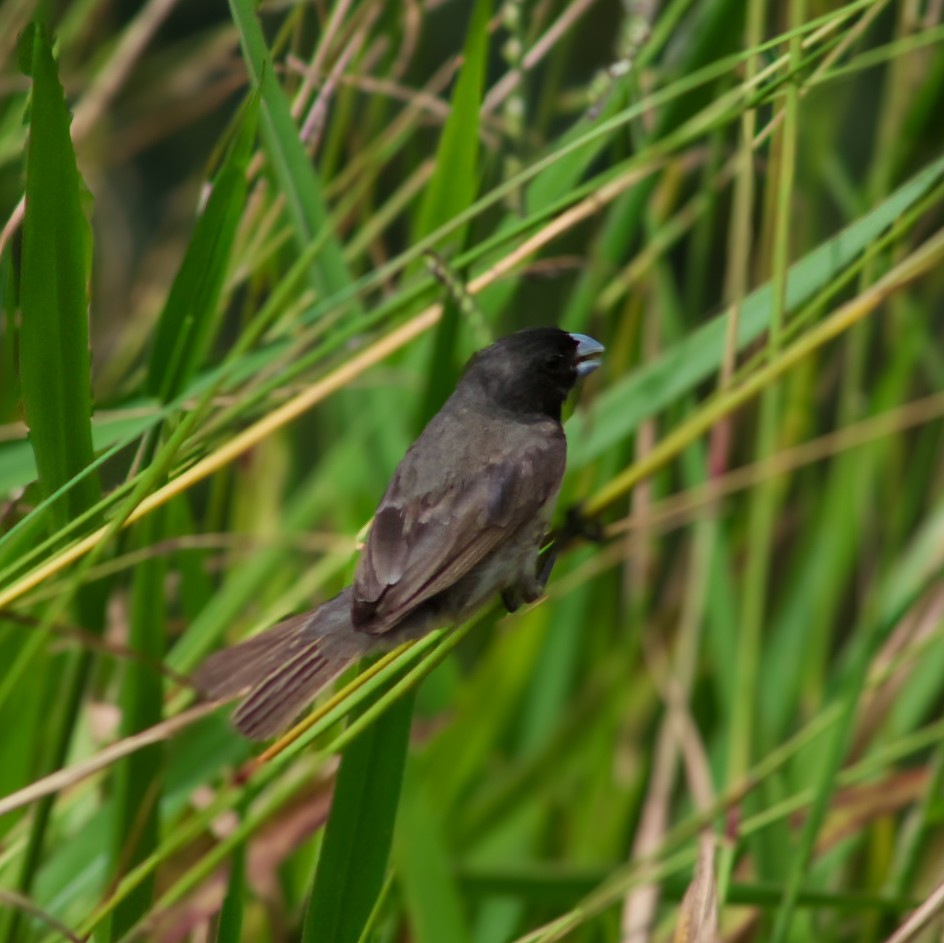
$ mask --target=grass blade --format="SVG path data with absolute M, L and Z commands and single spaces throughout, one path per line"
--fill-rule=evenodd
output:
M 583 466 L 601 455 L 636 428 L 641 420 L 657 413 L 718 369 L 724 347 L 725 318 L 723 314 L 691 333 L 662 356 L 609 387 L 585 414 L 576 414 L 570 421 L 568 435 L 572 444 L 568 465 L 572 470 Z M 794 310 L 824 288 L 906 211 L 918 202 L 944 175 L 943 157 L 927 166 L 875 208 L 791 266 L 787 283 L 787 310 Z M 773 287 L 769 283 L 751 293 L 742 303 L 737 346 L 742 349 L 755 340 L 767 329 L 773 309 Z
M 246 175 L 255 134 L 258 98 L 253 96 L 243 117 L 238 135 L 212 186 L 212 192 L 198 221 L 177 275 L 169 292 L 157 325 L 150 359 L 147 389 L 165 404 L 185 390 L 202 363 L 219 322 L 218 307 L 236 234 L 242 215 L 247 189 Z
M 77 168 L 69 130 L 70 117 L 51 47 L 38 24 L 23 34 L 20 47 L 22 64 L 33 80 L 26 164 L 26 199 L 20 293 L 22 315 L 20 364 L 23 402 L 42 490 L 48 496 L 71 480 L 93 461 L 91 430 L 91 389 L 88 324 L 88 289 L 91 261 L 91 233 L 83 202 L 87 195 Z M 35 745 L 37 772 L 41 773 L 60 767 L 68 750 L 91 665 L 91 655 L 86 651 L 55 664 L 40 680 L 53 706 L 45 738 Z M 51 796 L 39 802 L 30 830 L 18 880 L 19 892 L 29 894 L 38 868 L 54 801 Z M 48 522 L 62 528 L 97 502 L 101 492 L 98 475 L 86 475 L 58 501 L 51 504 Z M 76 595 L 75 612 L 83 627 L 97 633 L 103 629 L 104 599 L 102 588 L 84 588 Z M 17 938 L 20 910 L 6 915 L 3 938 L 11 942 Z M 26 639 L 19 656 L 26 657 L 45 643 L 42 634 Z
M 439 142 L 436 157 L 436 166 L 418 213 L 414 230 L 414 241 L 418 241 L 463 212 L 472 204 L 477 190 L 480 108 L 488 55 L 488 23 L 491 11 L 491 0 L 476 0 L 468 29 L 462 67 L 451 102 L 450 113 Z M 464 227 L 451 234 L 450 241 L 460 245 L 463 241 Z
M 357 943 L 371 915 L 375 902 L 383 887 L 406 756 L 414 697 L 412 693 L 398 700 L 379 721 L 370 726 L 349 745 L 343 755 L 315 879 L 304 922 L 303 943 Z
M 301 141 L 284 92 L 278 82 L 274 66 L 251 0 L 230 0 L 230 5 L 254 88 L 261 100 L 261 131 L 266 153 L 277 185 L 284 195 L 297 247 L 301 252 L 316 236 L 322 240 L 322 248 L 311 269 L 313 285 L 322 295 L 330 295 L 350 287 L 350 278 L 339 243 L 333 233 L 325 233 L 329 215 L 323 198 L 321 184 Z
M 129 640 L 132 648 L 149 661 L 133 661 L 126 665 L 121 697 L 123 737 L 131 736 L 159 722 L 162 718 L 163 680 L 153 666 L 163 659 L 165 647 L 165 595 L 166 563 L 164 558 L 158 557 L 146 561 L 135 570 Z M 163 791 L 164 769 L 164 747 L 158 743 L 132 754 L 115 767 L 114 870 L 115 881 L 154 852 L 160 833 L 159 801 Z M 110 939 L 118 940 L 149 910 L 153 897 L 155 881 L 151 878 L 143 883 L 116 907 L 110 926 Z M 144 523 L 139 536 L 142 546 L 152 546 L 163 534 L 167 513 L 163 510 Z
M 21 52 L 29 57 L 33 86 L 30 113 L 30 133 L 26 156 L 26 200 L 20 292 L 22 316 L 20 358 L 23 404 L 41 487 L 48 496 L 93 461 L 90 417 L 92 412 L 88 323 L 88 291 L 91 257 L 91 233 L 86 211 L 87 192 L 79 175 L 69 133 L 70 118 L 49 45 L 38 28 L 23 36 Z M 61 526 L 99 500 L 100 486 L 96 476 L 88 476 L 51 508 L 53 520 Z M 55 260 L 56 278 L 50 278 L 50 256 Z

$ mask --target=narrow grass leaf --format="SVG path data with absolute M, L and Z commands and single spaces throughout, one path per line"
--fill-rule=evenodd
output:
M 491 11 L 491 0 L 477 0 L 473 10 L 463 56 L 463 64 L 452 99 L 450 113 L 439 142 L 434 171 L 418 212 L 413 241 L 420 240 L 466 210 L 475 199 L 478 187 L 478 167 L 480 112 L 488 55 L 488 23 Z M 456 354 L 462 305 L 454 297 L 445 302 L 443 314 L 435 331 L 427 377 L 421 425 L 432 416 L 449 394 L 455 383 L 459 370 Z M 450 245 L 464 248 L 468 229 L 466 224 L 450 236 Z
M 322 193 L 321 184 L 302 143 L 284 92 L 278 82 L 276 70 L 264 38 L 252 0 L 230 0 L 230 7 L 253 84 L 261 99 L 261 132 L 266 154 L 277 186 L 284 196 L 296 243 L 301 252 L 317 236 L 322 242 L 322 247 L 311 268 L 313 286 L 323 295 L 330 295 L 350 287 L 350 278 L 340 245 L 332 232 L 326 232 L 329 215 Z
M 343 755 L 313 887 L 304 922 L 303 943 L 357 943 L 370 917 L 376 900 L 382 888 L 393 835 L 393 829 L 405 762 L 414 697 L 412 693 L 394 703 L 383 717 L 384 722 L 371 725 L 347 747 Z
M 135 569 L 130 617 L 129 640 L 131 647 L 147 660 L 131 661 L 126 664 L 120 701 L 122 713 L 121 733 L 124 738 L 159 723 L 162 718 L 163 679 L 155 667 L 164 657 L 166 629 L 165 606 L 166 557 L 158 556 L 145 561 Z M 127 757 L 114 769 L 116 801 L 113 834 L 113 875 L 116 880 L 154 852 L 160 836 L 159 803 L 163 793 L 164 770 L 163 745 L 158 742 Z M 110 939 L 119 940 L 150 909 L 154 892 L 154 877 L 146 880 L 119 904 L 113 915 L 110 927 Z M 138 532 L 139 545 L 146 548 L 157 543 L 165 533 L 164 522 L 167 516 L 163 509 L 144 520 Z
M 149 365 L 147 390 L 165 403 L 186 389 L 204 358 L 220 321 L 218 307 L 238 226 L 242 215 L 247 189 L 246 175 L 255 133 L 259 98 L 253 95 L 247 107 L 236 139 L 212 185 L 212 191 L 197 224 L 158 321 Z
M 245 866 L 245 845 L 240 845 L 232 855 L 226 895 L 219 917 L 216 935 L 216 943 L 238 943 L 242 940 L 243 904 L 246 893 Z
M 571 418 L 567 434 L 572 444 L 568 462 L 571 471 L 584 466 L 631 433 L 643 419 L 656 414 L 677 398 L 717 371 L 723 355 L 726 318 L 724 313 L 691 333 L 659 358 L 612 385 L 596 399 L 590 409 Z M 875 239 L 903 213 L 921 199 L 944 174 L 944 159 L 939 159 L 924 169 L 873 210 L 807 255 L 790 268 L 787 284 L 787 310 L 793 310 L 810 299 L 840 273 Z M 749 295 L 742 304 L 739 326 L 738 349 L 744 349 L 768 328 L 773 308 L 773 289 L 769 283 Z
M 436 165 L 417 216 L 413 233 L 415 242 L 428 235 L 468 208 L 475 198 L 477 187 L 480 115 L 480 108 L 488 54 L 488 25 L 491 9 L 491 0 L 476 0 L 468 28 L 462 67 L 451 102 L 450 113 L 442 133 L 436 155 Z M 464 227 L 452 234 L 451 239 L 461 245 Z
M 92 463 L 90 365 L 88 325 L 88 287 L 91 263 L 91 232 L 83 203 L 88 196 L 76 164 L 70 133 L 70 117 L 50 44 L 39 26 L 33 26 L 20 38 L 20 62 L 33 79 L 26 158 L 26 191 L 20 295 L 21 306 L 20 363 L 23 403 L 42 490 L 48 497 Z M 34 772 L 42 774 L 60 766 L 68 752 L 89 674 L 92 657 L 87 651 L 52 659 L 36 681 L 52 706 L 44 716 L 43 737 L 33 744 Z M 20 861 L 17 890 L 29 897 L 41 860 L 53 809 L 52 796 L 37 803 Z M 48 522 L 60 528 L 96 504 L 102 490 L 96 473 L 85 476 L 51 506 Z M 103 631 L 105 587 L 82 587 L 75 597 L 75 616 L 89 632 Z M 19 938 L 20 911 L 0 916 L 0 938 L 11 943 Z M 45 644 L 43 636 L 28 637 L 18 657 L 28 658 Z

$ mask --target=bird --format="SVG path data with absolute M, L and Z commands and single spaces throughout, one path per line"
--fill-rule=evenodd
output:
M 324 687 L 360 658 L 420 637 L 432 629 L 462 623 L 498 595 L 510 612 L 541 597 L 550 574 L 554 555 L 540 556 L 565 469 L 566 441 L 561 415 L 564 402 L 577 383 L 600 365 L 604 347 L 590 336 L 544 326 L 510 333 L 472 355 L 451 395 L 412 444 L 397 467 L 375 513 L 350 586 L 315 610 L 291 617 L 244 642 L 210 655 L 192 679 L 205 700 L 226 700 L 246 695 L 232 717 L 235 728 L 250 740 L 268 740 L 285 730 Z

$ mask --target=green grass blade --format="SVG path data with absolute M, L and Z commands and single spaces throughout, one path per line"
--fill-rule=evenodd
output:
M 247 892 L 245 876 L 245 846 L 241 845 L 232 855 L 226 896 L 220 913 L 216 936 L 217 943 L 238 943 L 242 940 L 243 910 L 244 898 Z
M 233 245 L 243 210 L 247 189 L 246 175 L 255 135 L 258 98 L 253 96 L 242 119 L 240 130 L 231 150 L 213 183 L 211 194 L 198 221 L 177 275 L 169 292 L 156 329 L 149 366 L 147 388 L 150 393 L 166 403 L 186 389 L 203 361 L 220 320 L 218 309 Z
M 384 715 L 381 722 L 373 723 L 347 747 L 342 758 L 315 879 L 304 922 L 303 943 L 357 943 L 371 915 L 375 902 L 383 887 L 406 756 L 414 697 L 412 693 L 397 701 Z
M 480 109 L 488 57 L 488 23 L 491 11 L 491 0 L 477 0 L 470 21 L 461 70 L 452 99 L 450 113 L 439 142 L 435 169 L 418 212 L 413 241 L 420 240 L 465 211 L 473 202 L 477 194 L 480 117 Z M 460 370 L 456 350 L 460 340 L 459 329 L 461 305 L 455 297 L 446 301 L 442 318 L 436 328 L 430 354 L 426 388 L 419 425 L 423 426 L 450 394 Z M 468 224 L 451 234 L 448 245 L 464 248 Z
M 121 694 L 122 736 L 130 736 L 159 722 L 163 713 L 163 678 L 154 668 L 164 657 L 166 628 L 165 621 L 165 582 L 167 573 L 166 558 L 158 557 L 146 561 L 135 570 L 130 619 L 130 645 L 147 660 L 127 663 Z M 160 836 L 159 802 L 163 793 L 164 775 L 164 745 L 154 744 L 126 758 L 115 769 L 115 803 L 113 876 L 115 880 L 153 853 Z M 143 883 L 116 907 L 110 926 L 110 939 L 119 940 L 149 909 L 154 895 L 154 881 L 152 877 Z M 141 546 L 149 547 L 164 535 L 166 514 L 160 512 L 148 517 L 140 532 Z
M 321 184 L 301 141 L 284 92 L 278 82 L 275 68 L 263 35 L 252 0 L 230 0 L 230 6 L 254 88 L 259 95 L 261 103 L 261 132 L 265 150 L 278 188 L 284 194 L 296 244 L 301 252 L 316 237 L 322 239 L 322 248 L 311 269 L 313 284 L 322 295 L 330 295 L 350 287 L 350 278 L 340 245 L 333 233 L 324 233 L 329 214 L 323 198 Z
M 641 420 L 656 414 L 717 370 L 721 362 L 726 324 L 723 314 L 694 330 L 662 356 L 609 387 L 584 414 L 577 413 L 570 421 L 568 435 L 572 445 L 569 460 L 570 470 L 581 467 L 600 456 L 636 428 Z M 808 254 L 790 268 L 787 284 L 787 310 L 794 310 L 822 290 L 908 209 L 916 204 L 944 175 L 944 159 L 939 159 L 926 167 L 874 209 Z M 767 329 L 773 309 L 773 288 L 769 283 L 751 293 L 742 303 L 738 341 L 739 349 L 746 347 Z
M 91 262 L 91 233 L 83 202 L 87 195 L 76 165 L 69 128 L 70 118 L 51 48 L 39 26 L 32 27 L 20 40 L 21 61 L 33 80 L 29 138 L 26 155 L 26 201 L 20 295 L 22 316 L 20 366 L 23 402 L 42 489 L 48 497 L 92 463 L 90 366 L 88 331 L 88 286 Z M 66 758 L 92 662 L 88 651 L 54 661 L 39 682 L 53 702 L 42 739 L 33 745 L 35 769 L 41 773 L 58 768 Z M 53 807 L 53 796 L 39 802 L 28 835 L 16 885 L 21 893 L 29 895 L 39 866 Z M 49 523 L 62 527 L 95 504 L 102 492 L 97 474 L 86 475 L 50 507 Z M 101 587 L 83 588 L 75 598 L 75 617 L 90 632 L 102 632 L 105 597 Z M 16 940 L 21 913 L 17 911 L 0 919 L 0 933 L 6 941 Z M 43 634 L 26 639 L 19 656 L 38 651 L 46 641 Z
M 477 190 L 480 108 L 488 56 L 488 23 L 491 12 L 491 0 L 476 0 L 469 25 L 463 56 L 463 65 L 452 97 L 449 117 L 441 135 L 436 155 L 436 166 L 416 218 L 413 241 L 418 241 L 463 212 L 472 204 Z M 463 228 L 451 234 L 450 240 L 459 245 L 463 242 Z
M 30 111 L 30 130 L 26 156 L 26 198 L 20 292 L 22 319 L 20 334 L 20 361 L 23 404 L 41 487 L 47 495 L 69 481 L 93 460 L 91 429 L 91 390 L 88 324 L 88 290 L 91 260 L 91 233 L 86 211 L 88 194 L 78 172 L 69 131 L 70 118 L 50 47 L 38 28 L 23 37 L 21 52 L 29 57 L 33 86 Z M 96 502 L 101 492 L 97 476 L 88 476 L 53 507 L 54 520 L 61 526 Z

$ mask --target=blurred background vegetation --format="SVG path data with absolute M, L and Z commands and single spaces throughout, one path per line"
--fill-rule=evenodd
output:
M 940 940 L 944 902 L 944 462 L 944 5 L 938 0 L 449 0 L 186 3 L 4 0 L 0 23 L 0 943 L 70 939 L 385 941 L 866 941 Z M 578 505 L 605 539 L 568 545 L 542 602 L 512 617 L 495 612 L 384 660 L 318 708 L 306 733 L 261 765 L 219 711 L 197 707 L 185 677 L 207 653 L 331 595 L 351 577 L 359 535 L 403 451 L 451 388 L 464 359 L 493 336 L 538 323 L 587 332 L 607 344 L 605 365 L 582 390 L 567 426 L 571 453 L 558 516 Z

